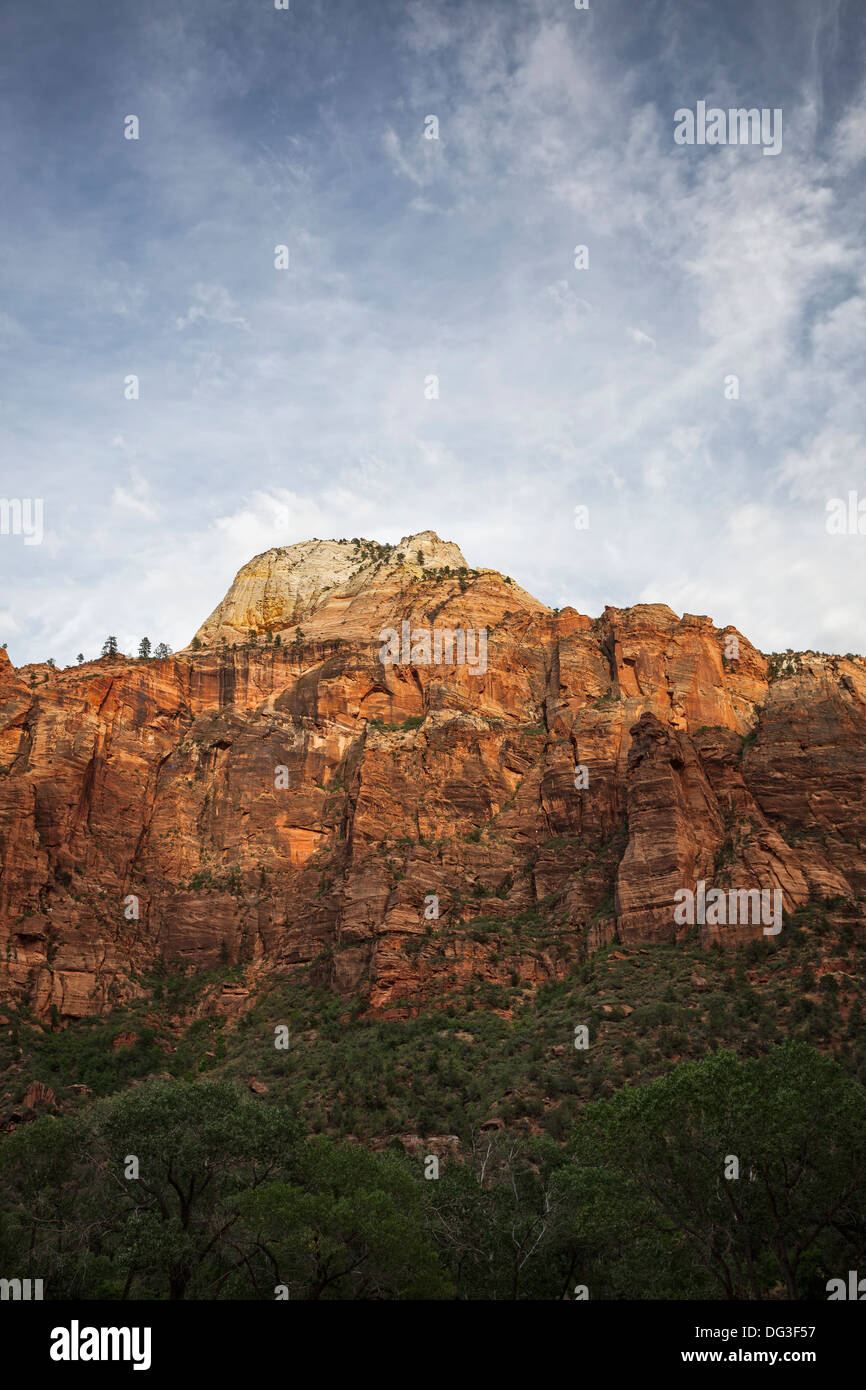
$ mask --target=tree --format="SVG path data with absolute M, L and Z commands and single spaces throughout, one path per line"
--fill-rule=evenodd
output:
M 53 669 L 56 669 L 56 663 L 54 658 L 47 658 L 46 664 Z
M 564 1178 L 568 1165 L 567 1154 L 549 1138 L 526 1139 L 503 1130 L 495 1133 L 476 1133 L 460 1162 L 448 1161 L 436 1182 L 425 1183 L 426 1223 L 442 1259 L 454 1279 L 457 1297 L 473 1299 L 563 1298 L 578 1257 L 572 1187 Z
M 239 1236 L 251 1244 L 256 1255 L 247 1260 L 259 1296 L 272 1298 L 276 1285 L 286 1285 L 291 1300 L 350 1299 L 443 1299 L 453 1295 L 453 1287 L 423 1226 L 423 1178 L 396 1155 L 376 1155 L 354 1145 L 337 1145 L 323 1136 L 314 1137 L 299 1150 L 296 1181 L 267 1183 L 237 1201 L 241 1216 Z
M 197 1083 L 159 1080 L 96 1102 L 80 1115 L 43 1118 L 16 1130 L 0 1142 L 0 1267 L 47 1279 L 54 1297 L 219 1298 L 247 1266 L 251 1248 L 232 1239 L 239 1217 L 238 1198 L 264 1184 L 293 1177 L 302 1130 L 292 1111 L 250 1100 L 229 1082 Z M 137 1177 L 127 1172 L 130 1155 L 138 1161 Z
M 76 660 L 79 665 L 83 663 L 85 659 L 84 654 L 80 652 L 77 656 Z
M 150 658 L 151 654 L 151 644 L 149 639 L 145 636 L 141 640 L 139 645 L 138 654 L 140 660 L 146 660 Z
M 223 1283 L 244 1260 L 244 1255 L 228 1243 L 238 1217 L 240 1195 L 291 1174 L 302 1135 L 301 1126 L 291 1111 L 247 1099 L 230 1082 L 151 1082 L 103 1103 L 96 1138 L 96 1160 L 102 1164 L 123 1211 L 123 1232 L 116 1259 L 125 1272 L 127 1291 L 177 1299 L 218 1296 Z M 124 1179 L 124 1165 L 128 1154 L 138 1157 L 140 1177 L 132 1182 Z
M 866 1091 L 833 1060 L 802 1042 L 789 1042 L 762 1056 L 739 1061 L 734 1053 L 720 1050 L 699 1061 L 681 1063 L 658 1081 L 628 1088 L 582 1109 L 571 1143 L 578 1215 L 576 1231 L 586 1248 L 592 1294 L 602 1297 L 822 1298 L 827 1279 L 854 1267 L 866 1234 Z M 738 1160 L 739 1176 L 733 1176 L 732 1158 Z
M 94 1252 L 88 1248 L 90 1234 L 86 1228 L 94 1213 L 89 1199 L 70 1178 L 87 1160 L 87 1130 L 78 1120 L 44 1116 L 5 1135 L 0 1150 L 0 1190 L 2 1194 L 2 1214 L 0 1218 L 0 1264 L 24 1278 L 43 1278 L 48 1288 L 70 1298 L 88 1293 L 88 1276 L 93 1273 Z
M 118 646 L 116 637 L 111 635 L 106 638 L 102 648 L 102 656 L 114 656 L 118 654 Z
M 154 654 L 157 659 L 164 659 L 171 655 L 171 648 L 165 642 L 160 642 L 156 648 Z

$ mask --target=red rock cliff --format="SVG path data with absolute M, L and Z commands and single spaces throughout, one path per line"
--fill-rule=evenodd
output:
M 674 922 L 675 893 L 697 884 L 781 890 L 787 911 L 815 896 L 862 900 L 866 891 L 866 663 L 861 659 L 797 655 L 770 681 L 767 661 L 741 634 L 658 604 L 607 610 L 593 621 L 569 608 L 555 614 L 496 571 L 468 569 L 458 549 L 426 531 L 391 548 L 367 542 L 310 542 L 273 551 L 249 563 L 186 652 L 162 661 L 107 658 L 65 671 L 13 667 L 0 651 L 0 992 L 69 1017 L 97 1012 L 144 988 L 140 978 L 160 961 L 204 966 L 246 962 L 251 984 L 261 972 L 306 969 L 341 993 L 365 992 L 372 1008 L 412 1009 L 475 976 L 500 979 L 497 943 L 533 910 L 536 928 L 519 947 L 519 974 L 529 984 L 558 976 L 575 956 L 605 940 L 676 939 L 690 929 Z M 381 662 L 382 629 L 487 631 L 486 666 Z M 699 927 L 706 943 L 761 936 L 761 925 Z M 487 931 L 475 934 L 460 925 L 483 914 Z

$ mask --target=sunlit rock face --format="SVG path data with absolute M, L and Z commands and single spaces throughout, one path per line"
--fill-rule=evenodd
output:
M 363 540 L 313 540 L 271 550 L 253 558 L 239 572 L 225 597 L 195 635 L 202 645 L 247 641 L 249 633 L 284 633 L 302 623 L 312 623 L 320 635 L 348 635 L 357 622 L 364 623 L 371 606 L 397 592 L 408 575 L 422 575 L 425 571 L 466 568 L 466 562 L 457 545 L 441 541 L 433 531 L 406 537 L 394 548 Z
M 564 974 L 575 958 L 606 941 L 679 940 L 691 929 L 675 920 L 676 894 L 697 884 L 782 891 L 786 911 L 816 897 L 850 899 L 860 930 L 866 880 L 866 662 L 800 654 L 772 681 L 766 659 L 736 630 L 656 604 L 608 610 L 594 621 L 570 609 L 554 613 L 503 574 L 468 567 L 458 547 L 425 530 L 390 548 L 359 540 L 309 542 L 269 551 L 244 567 L 189 649 L 164 661 L 107 658 L 58 673 L 42 665 L 15 670 L 0 650 L 0 992 L 65 1018 L 100 1013 L 145 988 L 141 978 L 161 961 L 173 968 L 241 962 L 250 995 L 269 972 L 306 972 L 345 996 L 362 992 L 370 1009 L 403 1016 L 477 980 L 533 986 Z M 484 634 L 485 662 L 423 660 L 423 634 Z M 705 922 L 696 927 L 703 942 L 728 944 L 762 936 L 760 922 Z M 382 660 L 387 630 L 400 634 L 397 660 Z

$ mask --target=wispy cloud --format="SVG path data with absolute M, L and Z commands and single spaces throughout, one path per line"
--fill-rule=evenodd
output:
M 857 538 L 829 538 L 823 524 L 824 497 L 866 487 L 862 382 L 866 350 L 862 83 L 842 6 L 818 16 L 808 0 L 738 1 L 722 9 L 615 1 L 580 13 L 555 0 L 505 6 L 314 0 L 283 13 L 233 0 L 124 8 L 49 3 L 18 11 L 0 55 L 0 170 L 6 195 L 0 343 L 0 495 L 46 499 L 46 543 L 28 550 L 0 537 L 0 633 L 16 661 L 97 651 L 108 630 L 131 648 L 143 634 L 183 646 L 252 553 L 313 535 L 398 537 L 428 526 L 457 541 L 472 562 L 500 567 L 547 601 L 597 612 L 607 602 L 663 601 L 735 623 L 760 645 L 864 648 L 866 601 Z M 672 113 L 704 96 L 721 104 L 784 108 L 784 151 L 774 160 L 749 147 L 676 147 Z M 140 116 L 140 140 L 123 140 L 123 116 Z M 575 505 L 590 507 L 590 529 L 573 528 Z M 274 268 L 276 245 L 290 247 L 289 270 Z M 589 247 L 588 269 L 574 266 L 576 245 Z M 129 373 L 140 379 L 138 400 L 123 393 Z M 439 378 L 438 399 L 424 393 L 431 373 Z M 440 139 L 424 138 L 432 114 Z

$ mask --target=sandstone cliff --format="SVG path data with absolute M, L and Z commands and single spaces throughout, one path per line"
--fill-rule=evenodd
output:
M 698 882 L 782 891 L 786 911 L 814 898 L 844 898 L 862 907 L 866 887 L 866 664 L 862 659 L 793 654 L 779 672 L 738 632 L 657 604 L 607 610 L 594 621 L 570 609 L 553 613 L 506 576 L 468 567 L 457 548 L 424 531 L 391 548 L 364 541 L 315 541 L 267 552 L 245 566 L 188 651 L 162 661 L 107 658 L 63 671 L 14 667 L 0 650 L 0 994 L 30 1001 L 40 1014 L 85 1016 L 147 989 L 147 975 L 162 963 L 205 967 L 241 961 L 251 989 L 262 972 L 307 970 L 345 996 L 361 991 L 372 1009 L 406 1013 L 476 977 L 498 981 L 514 970 L 528 987 L 563 974 L 574 957 L 607 940 L 674 940 L 690 930 L 673 921 L 675 893 Z M 380 631 L 414 628 L 487 631 L 486 667 L 381 662 Z M 698 927 L 705 944 L 760 937 L 761 925 Z

